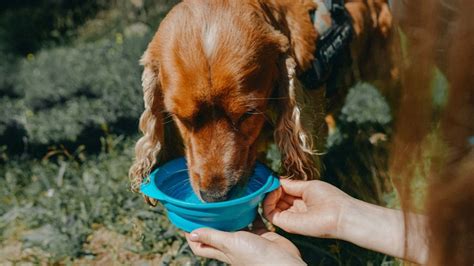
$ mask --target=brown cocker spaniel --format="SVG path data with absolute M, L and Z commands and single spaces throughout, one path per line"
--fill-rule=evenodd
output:
M 317 90 L 310 92 L 303 91 L 296 76 L 307 69 L 314 58 L 318 35 L 308 14 L 319 7 L 313 0 L 189 0 L 177 4 L 162 21 L 157 32 L 141 59 L 144 70 L 142 75 L 145 109 L 140 120 L 140 129 L 143 135 L 136 145 L 136 159 L 129 172 L 133 189 L 137 191 L 142 181 L 154 167 L 178 156 L 186 155 L 192 187 L 201 199 L 209 202 L 225 200 L 232 188 L 245 185 L 254 165 L 260 145 L 267 142 L 267 136 L 272 135 L 280 151 L 283 171 L 286 176 L 299 179 L 312 179 L 318 177 L 318 165 L 315 145 L 324 139 L 324 94 Z M 354 20 L 356 35 L 361 36 L 367 26 L 367 19 L 375 21 L 386 5 L 385 1 L 361 1 L 347 1 L 347 7 Z M 391 22 L 383 22 L 378 28 L 388 31 Z

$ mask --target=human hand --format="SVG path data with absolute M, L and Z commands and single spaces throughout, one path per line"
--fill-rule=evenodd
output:
M 426 220 L 422 215 L 408 213 L 404 215 L 402 211 L 389 209 L 361 201 L 351 197 L 332 185 L 321 181 L 304 181 L 280 180 L 282 186 L 268 195 L 264 201 L 264 216 L 275 225 L 290 233 L 319 237 L 335 238 L 345 240 L 362 247 L 422 264 L 426 263 L 428 255 L 428 249 L 425 240 L 424 231 Z M 406 231 L 405 226 L 406 222 L 411 229 L 407 239 L 405 239 Z
M 299 251 L 289 240 L 273 232 L 268 231 L 259 217 L 254 224 L 253 233 L 245 231 L 231 232 L 225 232 L 207 228 L 203 228 L 195 230 L 189 234 L 186 232 L 186 238 L 195 255 L 219 260 L 229 264 L 240 265 L 252 265 L 265 264 L 274 265 L 278 264 L 291 265 L 305 265 L 301 258 Z
M 339 238 L 338 231 L 338 225 L 341 214 L 345 208 L 349 207 L 353 200 L 352 198 L 337 188 L 327 183 L 320 181 L 300 181 L 281 179 L 281 187 L 268 195 L 264 201 L 263 208 L 265 218 L 273 224 L 290 233 L 318 237 Z

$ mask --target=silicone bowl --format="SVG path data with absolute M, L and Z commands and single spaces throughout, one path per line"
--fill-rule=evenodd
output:
M 171 222 L 179 228 L 187 232 L 203 227 L 208 227 L 225 231 L 235 231 L 243 228 L 249 225 L 254 220 L 257 213 L 258 204 L 262 201 L 266 193 L 270 192 L 278 188 L 280 184 L 278 177 L 268 168 L 262 164 L 257 162 L 253 174 L 250 178 L 247 186 L 240 196 L 231 199 L 226 201 L 208 203 L 200 201 L 194 192 L 190 184 L 185 158 L 178 158 L 167 163 L 157 169 L 151 173 L 147 182 L 141 185 L 141 190 L 143 194 L 159 201 L 163 204 L 167 211 L 168 217 Z

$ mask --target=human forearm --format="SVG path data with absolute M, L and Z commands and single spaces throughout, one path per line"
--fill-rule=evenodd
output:
M 345 240 L 366 248 L 411 261 L 422 264 L 426 262 L 428 253 L 425 235 L 425 218 L 421 215 L 411 214 L 407 213 L 407 227 L 405 225 L 403 212 L 396 210 L 385 208 L 354 199 L 351 204 L 347 204 L 341 212 L 337 227 L 337 238 Z M 407 236 L 406 247 L 405 246 L 405 235 Z

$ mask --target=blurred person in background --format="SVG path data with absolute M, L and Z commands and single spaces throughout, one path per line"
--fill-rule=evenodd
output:
M 409 56 L 400 54 L 402 74 L 402 89 L 391 153 L 390 173 L 401 200 L 402 211 L 380 207 L 352 198 L 333 186 L 321 181 L 300 181 L 282 180 L 282 187 L 268 196 L 263 204 L 264 216 L 273 224 L 288 232 L 316 237 L 343 239 L 363 247 L 421 264 L 436 265 L 474 265 L 474 155 L 473 151 L 474 121 L 474 73 L 471 66 L 474 61 L 474 20 L 470 14 L 474 7 L 474 0 L 447 1 L 443 0 L 419 1 L 393 1 L 394 13 L 401 31 L 405 33 L 410 47 Z M 298 250 L 290 241 L 275 233 L 268 231 L 261 221 L 256 221 L 252 229 L 253 233 L 245 232 L 226 233 L 210 229 L 199 229 L 187 235 L 188 242 L 195 254 L 234 264 L 304 264 Z M 412 183 L 417 162 L 421 162 L 423 143 L 432 129 L 439 126 L 444 147 L 435 157 L 430 168 L 429 186 L 424 215 L 414 213 Z M 449 96 L 441 115 L 434 115 L 430 82 L 433 65 L 445 72 L 449 83 Z

